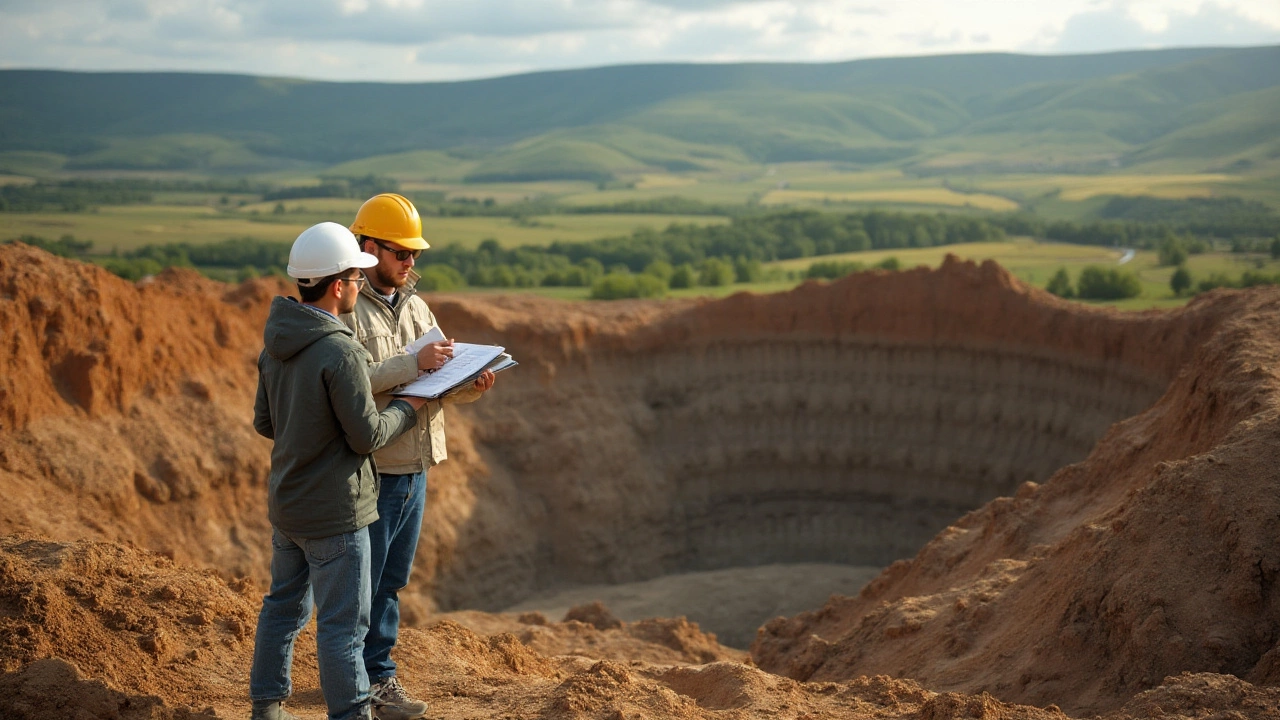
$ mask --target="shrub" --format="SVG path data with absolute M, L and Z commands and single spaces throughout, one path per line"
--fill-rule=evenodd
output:
M 864 270 L 865 264 L 855 261 L 842 262 L 836 261 L 820 262 L 811 264 L 807 270 L 804 277 L 811 279 L 835 279 Z
M 658 278 L 665 283 L 669 282 L 674 272 L 674 268 L 668 262 L 661 260 L 655 260 L 647 265 L 642 272 L 645 274 L 650 275 Z
M 693 287 L 696 281 L 696 275 L 692 266 L 686 263 L 674 269 L 669 282 L 670 288 L 688 288 Z
M 705 286 L 722 286 L 731 284 L 735 277 L 734 268 L 730 262 L 716 258 L 709 258 L 703 261 L 699 274 L 698 283 Z
M 153 276 L 160 273 L 164 268 L 159 262 L 150 258 L 107 258 L 102 261 L 103 266 L 112 273 L 123 278 L 135 281 L 148 276 Z
M 1140 296 L 1142 289 L 1141 284 L 1137 276 L 1131 271 L 1114 268 L 1104 268 L 1097 266 L 1088 266 L 1082 270 L 1077 285 L 1078 296 L 1085 299 L 1120 299 Z
M 749 259 L 740 257 L 734 260 L 734 269 L 735 281 L 739 283 L 747 283 L 759 281 L 761 279 L 763 272 L 762 266 L 759 260 Z
M 439 264 L 429 264 L 419 269 L 420 279 L 417 286 L 417 290 L 426 292 L 449 291 L 465 285 L 465 280 L 459 272 L 450 266 Z
M 1187 292 L 1192 286 L 1193 282 L 1191 275 L 1185 266 L 1179 265 L 1173 274 L 1170 281 L 1170 286 L 1176 296 L 1180 296 Z
M 1262 272 L 1246 271 L 1242 275 L 1239 284 L 1240 287 L 1252 287 L 1260 285 L 1275 285 L 1280 284 L 1280 275 L 1274 275 Z
M 1059 268 L 1050 280 L 1046 286 L 1047 291 L 1059 297 L 1066 298 L 1072 298 L 1076 295 L 1073 287 L 1066 268 Z
M 1161 240 L 1158 250 L 1158 260 L 1160 266 L 1179 266 L 1186 262 L 1188 253 L 1180 239 L 1173 235 L 1169 235 Z
M 891 256 L 891 257 L 886 258 L 874 266 L 876 268 L 895 272 L 900 270 L 901 266 L 900 261 L 895 257 Z
M 1198 293 L 1206 292 L 1221 287 L 1235 287 L 1237 283 L 1224 273 L 1219 272 L 1215 272 L 1195 285 Z
M 611 273 L 597 279 L 592 285 L 590 297 L 594 299 L 610 300 L 628 298 L 640 298 L 661 297 L 666 293 L 666 286 L 660 279 L 647 274 Z
M 62 236 L 55 242 L 42 237 L 28 234 L 17 238 L 5 241 L 4 245 L 17 242 L 40 248 L 54 255 L 69 258 L 81 257 L 90 251 L 93 245 L 92 241 L 81 241 L 68 234 Z

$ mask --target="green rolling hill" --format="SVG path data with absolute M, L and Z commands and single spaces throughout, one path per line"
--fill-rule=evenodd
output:
M 883 59 L 824 64 L 641 65 L 540 73 L 466 82 L 409 84 L 335 83 L 241 76 L 168 73 L 74 73 L 26 70 L 0 71 L 0 172 L 38 175 L 58 171 L 119 169 L 234 174 L 304 167 L 332 173 L 407 172 L 487 182 L 553 179 L 599 180 L 647 171 L 685 172 L 764 162 L 828 160 L 861 165 L 916 166 L 943 155 L 963 154 L 975 166 L 1046 164 L 1070 167 L 1073 157 L 1126 163 L 1177 162 L 1191 171 L 1221 166 L 1223 159 L 1247 163 L 1273 160 L 1280 128 L 1276 94 L 1280 85 L 1280 47 L 1233 49 L 1185 49 L 1074 56 L 971 55 Z

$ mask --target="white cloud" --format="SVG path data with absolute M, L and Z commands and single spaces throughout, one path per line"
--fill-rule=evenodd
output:
M 1150 2 L 1111 2 L 1102 8 L 1074 15 L 1066 21 L 1052 46 L 1053 50 L 1063 52 L 1089 52 L 1109 50 L 1159 47 L 1270 44 L 1280 42 L 1280 12 L 1278 3 L 1262 3 L 1172 2 L 1161 5 Z
M 417 80 L 465 78 L 531 70 L 644 62 L 719 61 L 831 61 L 862 57 L 981 51 L 1076 52 L 1167 46 L 1280 43 L 1280 2 L 1269 0 L 973 0 L 961 4 L 950 0 L 627 0 L 169 0 L 0 0 L 0 67 L 39 67 L 86 70 L 200 70 L 340 79 Z

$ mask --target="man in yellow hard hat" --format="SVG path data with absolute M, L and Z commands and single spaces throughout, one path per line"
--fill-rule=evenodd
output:
M 377 259 L 359 251 L 347 227 L 323 222 L 301 233 L 289 253 L 288 274 L 296 280 L 302 302 L 278 296 L 273 300 L 264 330 L 264 348 L 258 359 L 259 378 L 254 415 L 254 430 L 273 441 L 268 492 L 269 519 L 272 526 L 271 586 L 259 614 L 250 678 L 251 720 L 298 720 L 282 706 L 292 693 L 291 664 L 296 637 L 311 617 L 314 600 L 318 625 L 316 641 L 320 681 L 330 720 L 364 720 L 369 717 L 370 688 L 361 654 L 370 616 L 370 526 L 377 514 L 378 482 L 369 455 L 415 429 L 424 399 L 398 399 L 377 408 L 367 372 L 367 355 L 338 316 L 354 309 L 364 278 L 359 269 L 373 267 Z
M 470 387 L 429 403 L 419 410 L 417 427 L 373 455 L 382 481 L 378 502 L 379 519 L 370 526 L 372 598 L 369 631 L 365 639 L 364 656 L 374 713 L 380 720 L 412 720 L 425 714 L 427 705 L 413 697 L 399 681 L 390 653 L 397 639 L 399 620 L 398 591 L 408 584 L 425 508 L 427 470 L 446 459 L 443 404 L 472 402 L 493 385 L 494 373 L 487 371 Z M 378 258 L 378 265 L 363 270 L 368 281 L 360 293 L 353 312 L 341 316 L 373 358 L 369 379 L 379 408 L 393 401 L 390 391 L 443 364 L 453 354 L 452 339 L 430 344 L 413 356 L 404 352 L 405 347 L 437 326 L 436 318 L 414 289 L 418 276 L 412 270 L 421 252 L 430 246 L 423 238 L 420 216 L 412 203 L 401 195 L 386 192 L 364 202 L 350 228 L 362 250 Z

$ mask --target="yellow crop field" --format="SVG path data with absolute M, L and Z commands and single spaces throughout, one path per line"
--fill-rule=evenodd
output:
M 935 205 L 976 208 L 997 211 L 1012 211 L 1018 209 L 1018 204 L 1006 198 L 993 195 L 960 193 L 943 187 L 921 187 L 917 188 L 847 191 L 798 190 L 780 189 L 771 191 L 761 200 L 762 204 L 770 205 L 827 202 L 873 204 L 877 203 Z
M 1042 194 L 1058 190 L 1060 199 L 1075 202 L 1103 195 L 1122 195 L 1129 196 L 1146 195 L 1170 199 L 1211 196 L 1217 192 L 1230 189 L 1232 185 L 1243 181 L 1242 177 L 1223 174 L 1162 174 L 1130 175 L 1066 175 L 1044 176 L 1012 176 L 980 181 L 979 186 L 989 189 Z
M 685 176 L 657 174 L 644 174 L 635 183 L 636 189 L 667 188 L 676 188 L 689 186 L 698 183 L 697 179 Z
M 766 265 L 790 271 L 805 271 L 814 262 L 855 261 L 871 266 L 890 257 L 896 257 L 904 268 L 919 266 L 937 267 L 949 253 L 962 259 L 975 261 L 994 260 L 1024 280 L 1037 284 L 1043 284 L 1058 266 L 1083 266 L 1089 264 L 1114 264 L 1123 256 L 1120 251 L 1106 247 L 1039 242 L 1024 238 L 1006 242 L 971 243 L 921 248 L 889 249 L 780 261 Z

